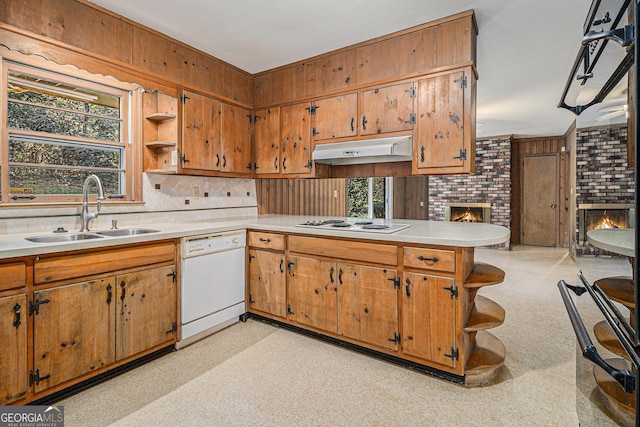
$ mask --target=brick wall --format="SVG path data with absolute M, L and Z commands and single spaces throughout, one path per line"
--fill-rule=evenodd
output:
M 634 203 L 634 180 L 633 169 L 628 169 L 627 156 L 627 127 L 608 127 L 602 128 L 578 129 L 576 155 L 577 166 L 576 189 L 577 204 L 592 203 Z
M 429 178 L 429 220 L 444 221 L 445 203 L 491 203 L 491 223 L 501 225 L 510 228 L 511 224 L 511 137 L 492 139 L 476 141 L 476 175 L 433 176 Z M 504 245 L 508 248 L 508 242 Z

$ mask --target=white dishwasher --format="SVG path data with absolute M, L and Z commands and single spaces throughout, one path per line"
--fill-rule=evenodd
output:
M 176 344 L 176 348 L 181 348 L 207 336 L 238 321 L 240 316 L 245 313 L 244 299 L 245 281 L 245 257 L 246 235 L 244 230 L 187 237 L 182 239 L 181 276 L 181 340 Z

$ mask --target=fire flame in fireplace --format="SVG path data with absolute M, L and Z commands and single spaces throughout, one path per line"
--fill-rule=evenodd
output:
M 467 207 L 467 211 L 463 214 L 454 220 L 456 222 L 481 222 L 483 221 L 481 217 L 477 215 L 476 215 L 468 208 Z
M 611 220 L 607 214 L 606 209 L 603 213 L 602 219 L 599 222 L 594 228 L 595 229 L 602 229 L 621 228 Z

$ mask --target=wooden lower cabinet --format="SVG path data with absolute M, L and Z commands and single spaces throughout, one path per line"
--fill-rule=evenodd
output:
M 115 278 L 108 278 L 63 286 L 36 292 L 33 297 L 34 339 L 34 392 L 37 393 L 94 370 L 101 368 L 114 362 L 114 305 Z
M 337 263 L 338 293 L 338 334 L 350 338 L 387 349 L 392 350 L 398 350 L 398 300 L 396 286 L 397 274 L 395 270 L 344 263 Z
M 175 342 L 177 334 L 177 308 L 176 304 L 177 288 L 175 270 L 174 266 L 167 266 L 137 272 L 117 277 L 118 294 L 117 305 L 117 321 L 115 331 L 116 341 L 116 360 L 120 360 L 165 343 Z
M 283 318 L 286 318 L 286 277 L 285 272 L 286 266 L 285 253 L 273 252 L 263 250 L 249 249 L 249 272 L 248 297 L 249 309 L 266 313 Z
M 288 295 L 289 300 L 288 311 L 288 319 L 295 323 L 333 333 L 337 332 L 337 271 L 335 262 L 308 257 L 290 256 L 288 260 Z
M 403 354 L 435 362 L 455 369 L 459 360 L 456 354 L 459 350 L 456 341 L 456 326 L 457 300 L 449 289 L 455 289 L 453 279 L 426 274 L 404 272 L 402 279 L 402 314 L 403 326 L 402 349 Z
M 25 293 L 14 296 L 0 298 L 0 342 L 2 346 L 0 353 L 0 405 L 2 405 L 25 398 L 28 390 L 27 353 L 27 299 Z

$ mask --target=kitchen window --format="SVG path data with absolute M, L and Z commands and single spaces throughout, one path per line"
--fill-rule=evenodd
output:
M 389 177 L 377 177 L 373 178 L 351 178 L 347 179 L 347 216 L 357 218 L 381 218 L 392 219 L 393 185 L 393 178 Z
M 3 111 L 3 134 L 0 170 L 0 199 L 3 204 L 16 203 L 59 203 L 80 201 L 83 183 L 88 174 L 96 174 L 101 180 L 108 199 L 131 201 L 142 198 L 135 191 L 136 159 L 140 158 L 141 150 L 133 148 L 134 123 L 131 118 L 140 108 L 138 89 L 110 78 L 79 72 L 75 75 L 4 61 L 3 67 L 6 107 Z

